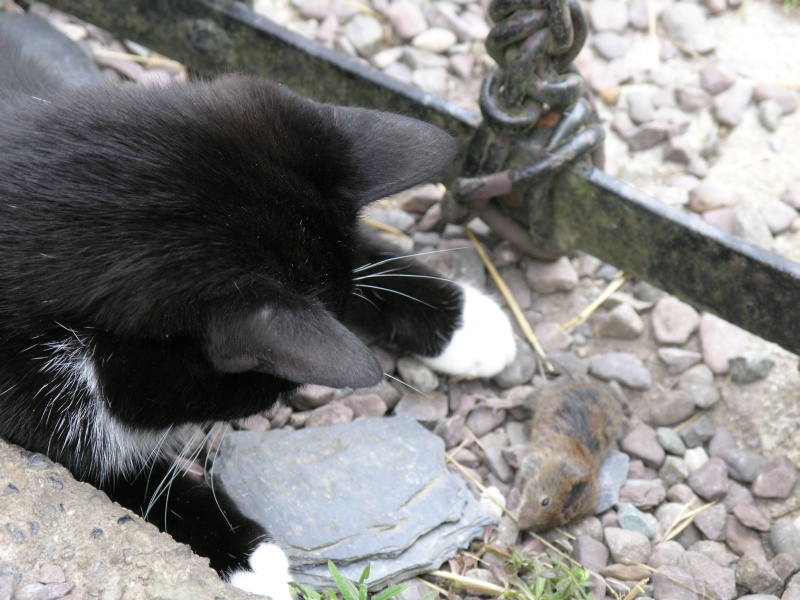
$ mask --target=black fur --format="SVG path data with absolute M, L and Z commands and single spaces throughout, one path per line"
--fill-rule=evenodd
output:
M 168 496 L 156 494 L 158 484 L 171 480 L 172 439 L 184 424 L 241 418 L 265 410 L 303 383 L 358 387 L 377 383 L 383 374 L 379 362 L 352 331 L 356 330 L 400 351 L 432 356 L 440 353 L 458 325 L 463 301 L 462 290 L 412 261 L 401 258 L 359 228 L 357 215 L 368 203 L 433 177 L 453 159 L 454 141 L 435 127 L 391 114 L 318 104 L 262 79 L 240 77 L 161 88 L 73 87 L 25 52 L 24 21 L 0 21 L 0 387 L 0 437 L 45 454 L 186 543 L 223 573 L 244 567 L 249 553 L 266 532 L 240 514 L 231 498 L 187 477 L 175 478 Z M 390 269 L 394 274 L 368 280 L 387 291 L 364 286 L 368 276 Z

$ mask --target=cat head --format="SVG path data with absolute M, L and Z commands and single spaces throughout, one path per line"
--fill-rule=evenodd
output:
M 39 99 L 22 98 L 23 110 L 11 106 L 6 121 L 14 125 L 3 140 L 17 164 L 0 163 L 0 170 L 26 173 L 17 204 L 20 231 L 31 229 L 20 247 L 21 272 L 33 273 L 21 286 L 29 296 L 28 314 L 49 311 L 44 317 L 104 328 L 121 336 L 191 338 L 203 346 L 213 367 L 226 372 L 258 370 L 297 382 L 336 385 L 369 385 L 381 376 L 376 358 L 338 321 L 352 288 L 355 238 L 360 211 L 371 202 L 431 179 L 452 161 L 456 147 L 451 137 L 432 125 L 390 113 L 317 103 L 262 79 L 227 76 L 221 80 L 160 88 L 87 89 Z

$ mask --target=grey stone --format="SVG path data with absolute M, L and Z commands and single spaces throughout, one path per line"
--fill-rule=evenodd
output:
M 792 556 L 786 553 L 779 553 L 770 559 L 769 563 L 780 579 L 785 582 L 797 571 L 798 564 Z
M 652 103 L 651 98 L 649 93 L 644 91 L 634 91 L 627 94 L 628 112 L 632 122 L 638 125 L 652 121 L 655 117 L 655 110 Z
M 379 222 L 404 232 L 409 232 L 415 223 L 414 216 L 403 210 L 391 209 L 372 209 L 367 212 L 367 216 Z
M 599 518 L 593 515 L 588 515 L 568 524 L 566 528 L 569 533 L 576 538 L 588 537 L 598 542 L 602 542 L 603 538 L 603 526 Z
M 298 408 L 305 409 L 317 408 L 330 402 L 336 393 L 335 389 L 325 386 L 313 384 L 302 386 L 295 394 L 292 400 L 292 405 Z
M 682 482 L 686 480 L 690 473 L 689 467 L 684 460 L 675 456 L 667 456 L 663 464 L 658 473 L 665 485 L 671 486 Z
M 433 426 L 440 420 L 446 418 L 448 411 L 448 405 L 447 398 L 444 394 L 437 392 L 432 392 L 428 395 L 424 395 L 413 392 L 404 393 L 394 409 L 395 414 L 409 417 L 424 424 Z
M 625 386 L 635 389 L 647 390 L 652 386 L 652 377 L 649 371 L 641 360 L 633 354 L 621 352 L 612 352 L 595 357 L 590 363 L 590 373 L 606 381 L 616 381 Z
M 733 509 L 734 516 L 746 527 L 760 531 L 770 531 L 770 519 L 762 510 L 755 505 L 750 503 L 739 503 Z
M 66 579 L 64 571 L 61 566 L 53 564 L 45 564 L 39 568 L 38 582 L 43 584 L 58 583 L 66 583 Z
M 657 440 L 655 431 L 646 424 L 640 424 L 628 433 L 620 443 L 620 448 L 630 456 L 641 459 L 646 464 L 656 468 L 660 466 L 663 462 L 665 457 L 665 452 Z
M 723 459 L 727 465 L 731 477 L 739 481 L 749 483 L 754 480 L 758 472 L 767 462 L 766 458 L 754 452 L 733 447 L 724 449 L 718 452 L 717 456 Z
M 722 452 L 732 448 L 736 448 L 736 442 L 730 430 L 727 426 L 720 426 L 715 428 L 713 436 L 709 444 L 709 454 L 712 456 L 719 456 Z
M 375 18 L 366 14 L 357 14 L 343 26 L 343 32 L 346 37 L 355 48 L 361 56 L 367 57 L 373 54 L 384 38 L 384 32 L 382 24 Z
M 673 540 L 659 542 L 655 547 L 647 564 L 655 569 L 658 569 L 666 565 L 685 566 L 686 562 L 686 550 L 677 542 Z
M 657 426 L 668 426 L 675 425 L 689 418 L 695 412 L 695 403 L 693 394 L 684 390 L 666 390 L 661 394 L 656 402 L 651 409 L 650 414 L 652 423 Z
M 706 54 L 714 49 L 715 43 L 702 9 L 698 5 L 687 3 L 678 3 L 668 6 L 661 14 L 661 19 L 671 39 L 682 48 L 702 54 Z
M 732 480 L 727 493 L 723 499 L 723 503 L 729 511 L 732 511 L 735 506 L 739 504 L 752 504 L 755 500 L 748 488 Z
M 679 434 L 672 429 L 667 427 L 659 427 L 656 431 L 656 436 L 658 441 L 665 451 L 673 455 L 682 456 L 685 454 L 687 448 L 685 443 Z
M 720 565 L 712 558 L 698 552 L 691 551 L 686 553 L 686 564 L 698 587 L 704 591 L 711 600 L 733 600 L 736 596 L 735 574 L 733 569 Z
M 735 83 L 736 77 L 736 67 L 731 63 L 718 63 L 720 64 L 704 67 L 700 73 L 700 77 L 701 87 L 713 95 L 716 95 L 728 89 Z
M 450 449 L 456 446 L 462 442 L 466 436 L 465 419 L 462 414 L 456 414 L 437 421 L 433 431 L 437 435 L 442 438 L 445 444 L 446 448 Z
M 658 348 L 658 357 L 666 364 L 669 375 L 677 375 L 682 373 L 699 362 L 702 358 L 702 354 L 693 351 L 676 348 Z
M 503 457 L 503 449 L 508 446 L 509 441 L 508 436 L 501 427 L 480 438 L 484 448 L 484 456 L 486 464 L 490 471 L 501 481 L 505 483 L 511 482 L 514 476 L 514 472 Z
M 633 152 L 643 151 L 653 148 L 664 141 L 668 139 L 668 134 L 669 128 L 660 123 L 654 122 L 649 122 L 636 127 L 628 136 L 624 136 L 629 148 Z
M 624 31 L 628 22 L 628 12 L 626 8 L 625 3 L 617 0 L 597 0 L 588 6 L 589 15 L 593 29 L 597 32 L 613 31 L 620 32 Z
M 595 510 L 595 514 L 601 514 L 617 504 L 619 497 L 619 493 L 627 475 L 629 462 L 629 458 L 627 454 L 612 449 L 606 456 L 601 464 L 600 470 L 598 476 L 598 486 L 600 490 L 597 500 Z
M 679 107 L 684 111 L 694 113 L 711 105 L 712 99 L 708 92 L 701 87 L 688 85 L 690 86 L 679 87 L 676 91 L 676 99 Z
M 727 525 L 725 529 L 725 541 L 730 549 L 740 556 L 749 550 L 754 550 L 763 553 L 764 549 L 761 545 L 761 539 L 755 531 L 741 524 L 737 518 L 729 514 Z
M 711 457 L 703 466 L 691 473 L 687 481 L 690 487 L 700 496 L 709 501 L 720 500 L 726 494 L 729 484 L 727 466 L 723 460 L 717 457 Z
M 443 96 L 446 94 L 449 88 L 449 76 L 446 67 L 428 67 L 424 68 L 419 68 L 413 71 L 411 79 L 412 83 L 419 88 L 434 95 Z M 457 259 L 457 257 L 452 258 Z
M 359 395 L 353 394 L 342 399 L 341 403 L 350 408 L 353 412 L 353 418 L 369 418 L 380 417 L 386 414 L 388 408 L 384 399 L 379 394 L 367 394 Z
M 737 562 L 739 557 L 728 549 L 725 543 L 708 540 L 701 540 L 692 545 L 689 549 L 691 552 L 703 555 L 711 559 L 718 565 L 724 567 L 729 567 Z M 730 580 L 733 581 L 733 576 Z
M 758 115 L 759 123 L 768 131 L 773 132 L 777 130 L 780 125 L 784 112 L 782 107 L 777 101 L 769 99 L 763 101 L 758 104 Z
M 729 360 L 743 353 L 746 345 L 746 333 L 741 329 L 709 313 L 702 313 L 700 327 L 700 339 L 705 364 L 716 374 L 728 373 L 729 368 Z
M 727 515 L 727 511 L 724 505 L 720 504 L 714 504 L 696 515 L 693 522 L 699 531 L 708 539 L 718 541 L 723 540 L 726 529 Z
M 517 343 L 517 352 L 514 360 L 503 369 L 499 374 L 494 377 L 494 382 L 499 386 L 503 388 L 510 388 L 522 385 L 530 382 L 536 370 L 537 358 L 534 352 L 527 343 L 521 341 Z
M 402 381 L 418 391 L 422 393 L 430 393 L 437 389 L 439 384 L 439 378 L 430 368 L 415 358 L 405 357 L 397 361 L 397 371 Z
M 772 549 L 775 553 L 785 553 L 791 555 L 799 565 L 800 563 L 800 529 L 789 519 L 784 517 L 776 520 L 772 526 L 769 536 L 769 542 Z
M 438 565 L 480 532 L 489 521 L 460 480 L 446 470 L 442 440 L 406 417 L 362 420 L 314 431 L 252 433 L 240 431 L 226 436 L 211 472 L 219 484 L 237 499 L 240 510 L 264 525 L 291 560 L 298 581 L 316 585 L 331 585 L 318 549 L 324 547 L 325 558 L 335 561 L 345 577 L 355 581 L 367 563 L 371 563 L 371 584 L 378 587 L 389 578 L 404 579 Z M 391 493 L 374 493 L 378 490 L 391 490 Z
M 766 378 L 775 364 L 769 356 L 752 353 L 745 353 L 742 355 L 728 360 L 729 364 L 732 381 L 740 385 L 748 384 Z
M 469 430 L 473 432 L 476 436 L 480 437 L 497 428 L 505 422 L 508 412 L 504 409 L 499 409 L 487 407 L 479 407 L 469 413 L 466 419 L 466 425 Z
M 633 307 L 625 303 L 621 303 L 610 311 L 600 327 L 600 332 L 603 336 L 620 339 L 636 339 L 644 332 L 644 324 L 641 318 Z
M 760 206 L 760 210 L 772 234 L 777 235 L 789 230 L 793 222 L 798 216 L 798 212 L 796 209 L 782 201 L 773 199 L 767 199 L 762 202 Z
M 615 32 L 611 31 L 605 31 L 590 37 L 592 46 L 599 54 L 608 60 L 612 60 L 622 57 L 629 47 L 629 42 L 626 38 Z
M 337 424 L 346 423 L 352 421 L 354 416 L 353 409 L 339 402 L 333 402 L 329 404 L 313 410 L 306 421 L 305 426 L 307 428 L 325 427 Z
M 730 127 L 734 127 L 740 123 L 743 116 L 752 99 L 752 87 L 745 83 L 735 83 L 731 88 L 715 96 L 713 103 L 713 112 L 716 119 L 722 124 Z
M 797 480 L 797 470 L 794 466 L 784 455 L 770 461 L 758 469 L 756 476 L 753 481 L 751 488 L 752 493 L 757 497 L 766 498 L 788 498 L 792 491 Z
M 658 571 L 653 573 L 652 580 L 654 597 L 658 599 L 668 600 L 699 600 L 698 594 L 694 591 L 697 587 L 695 580 L 688 571 L 680 567 L 672 565 L 664 565 Z
M 703 447 L 697 447 L 693 448 L 688 448 L 684 456 L 684 459 L 690 472 L 693 473 L 707 463 L 709 459 L 708 455 Z
M 680 435 L 687 447 L 692 448 L 702 445 L 713 437 L 715 429 L 709 418 L 705 415 L 703 415 L 685 427 L 681 429 Z
M 427 29 L 428 25 L 424 15 L 418 5 L 412 2 L 401 0 L 390 5 L 388 13 L 388 17 L 398 35 L 403 39 L 408 40 L 421 33 Z
M 694 212 L 703 213 L 710 210 L 734 206 L 738 203 L 739 199 L 738 195 L 727 187 L 717 183 L 709 181 L 705 181 L 694 187 L 690 192 L 690 201 L 689 206 Z
M 412 45 L 417 48 L 437 53 L 443 53 L 456 44 L 458 40 L 457 36 L 451 30 L 439 27 L 433 27 L 416 35 L 412 41 Z
M 744 239 L 756 245 L 771 251 L 773 242 L 773 238 L 765 219 L 759 207 L 759 202 L 754 199 L 748 198 L 742 200 L 737 204 L 736 209 L 734 227 L 734 234 L 738 235 Z
M 14 597 L 15 600 L 56 600 L 65 596 L 71 592 L 74 587 L 74 583 L 51 583 L 47 584 L 37 583 L 33 583 L 24 586 L 18 589 Z
M 622 563 L 633 562 L 646 564 L 652 551 L 651 544 L 647 537 L 640 533 L 615 527 L 606 527 L 604 531 L 605 537 L 612 559 L 616 562 Z
M 667 502 L 656 508 L 655 515 L 660 525 L 662 532 L 668 532 L 674 528 L 679 518 L 682 519 L 687 515 L 690 509 L 686 507 L 683 503 Z M 701 536 L 697 528 L 692 524 L 688 524 L 674 539 L 677 543 L 686 548 L 700 540 Z
M 625 503 L 620 503 L 617 510 L 617 516 L 620 526 L 624 529 L 640 533 L 651 540 L 655 538 L 659 531 L 659 527 L 657 519 L 651 514 L 643 512 L 631 504 Z
M 666 496 L 666 492 L 663 482 L 657 480 L 637 479 L 629 478 L 625 483 L 620 492 L 620 503 L 627 502 L 640 509 L 648 510 L 657 506 L 663 502 Z
M 727 208 L 712 209 L 702 213 L 701 218 L 707 223 L 727 233 L 733 234 L 734 228 L 735 226 L 736 214 L 735 208 L 729 207 Z
M 534 328 L 534 332 L 543 348 L 547 353 L 554 352 L 560 352 L 566 350 L 573 343 L 573 336 L 561 328 L 560 324 L 550 321 L 544 321 L 536 324 Z
M 754 87 L 754 98 L 756 102 L 772 101 L 776 103 L 781 107 L 783 114 L 787 115 L 795 112 L 800 104 L 800 93 L 793 89 L 779 85 L 769 84 L 759 84 Z
M 777 574 L 767 560 L 762 551 L 752 549 L 745 552 L 736 566 L 735 571 L 736 583 L 746 589 L 758 594 L 780 594 L 783 590 L 783 581 Z
M 608 562 L 609 553 L 608 549 L 604 544 L 597 540 L 587 536 L 577 536 L 574 543 L 573 550 L 573 556 L 575 560 L 585 568 L 595 573 L 601 570 Z M 592 593 L 597 597 L 602 597 L 605 590 L 604 582 L 599 578 L 593 577 Z
M 706 365 L 696 365 L 684 373 L 674 390 L 689 393 L 698 408 L 708 408 L 716 403 L 720 397 L 719 391 L 714 384 L 714 375 Z
M 549 294 L 557 292 L 568 292 L 573 290 L 577 287 L 578 279 L 577 273 L 567 257 L 562 257 L 553 262 L 531 261 L 526 271 L 526 278 L 533 291 L 540 294 Z

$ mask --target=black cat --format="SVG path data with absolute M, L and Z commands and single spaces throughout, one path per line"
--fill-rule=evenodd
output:
M 470 287 L 450 282 L 382 244 L 359 226 L 359 213 L 368 203 L 432 178 L 452 160 L 455 143 L 434 126 L 392 114 L 314 103 L 270 82 L 244 76 L 152 89 L 133 86 L 73 86 L 24 51 L 26 33 L 42 25 L 27 17 L 0 21 L 0 407 L 0 437 L 44 453 L 211 560 L 211 565 L 237 587 L 286 599 L 287 559 L 262 528 L 239 513 L 232 498 L 191 477 L 176 476 L 181 435 L 189 424 L 241 418 L 267 409 L 305 383 L 358 388 L 378 383 L 384 374 L 377 359 L 352 331 L 358 330 L 397 352 L 417 354 L 438 370 L 454 374 L 493 375 L 513 359 L 515 346 L 508 321 L 495 303 Z

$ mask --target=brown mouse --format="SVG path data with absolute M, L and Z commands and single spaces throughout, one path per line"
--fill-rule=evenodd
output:
M 601 464 L 611 444 L 618 436 L 622 420 L 622 408 L 606 384 L 571 382 L 545 388 L 535 398 L 534 415 L 530 423 L 531 449 L 521 462 L 515 482 L 522 495 L 518 513 L 519 529 L 534 531 L 541 531 L 563 525 L 591 511 L 595 506 L 599 489 L 597 478 Z

